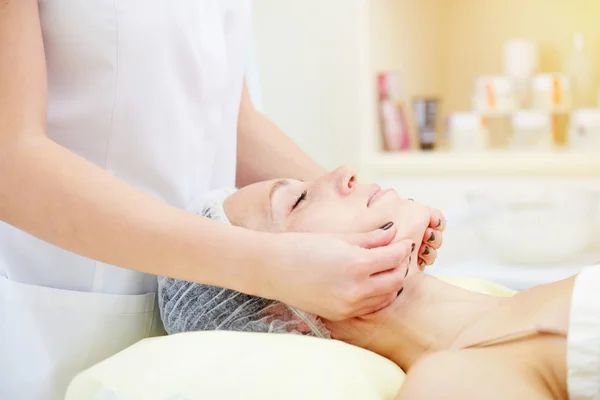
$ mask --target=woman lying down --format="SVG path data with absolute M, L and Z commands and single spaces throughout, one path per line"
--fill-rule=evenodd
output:
M 255 184 L 230 195 L 224 192 L 199 208 L 207 216 L 251 229 L 280 232 L 285 231 L 349 232 L 368 231 L 390 220 L 397 225 L 399 239 L 411 239 L 417 243 L 416 255 L 400 265 L 407 270 L 404 286 L 391 306 L 368 316 L 339 322 L 322 321 L 279 303 L 223 289 L 159 277 L 159 295 L 162 318 L 168 333 L 214 329 L 273 332 L 293 332 L 337 339 L 368 349 L 392 360 L 408 374 L 398 398 L 412 399 L 600 399 L 600 267 L 590 267 L 573 278 L 532 288 L 511 298 L 500 298 L 467 291 L 422 273 L 417 260 L 430 256 L 439 245 L 431 228 L 431 210 L 412 201 L 400 199 L 394 191 L 381 192 L 372 198 L 372 186 L 358 184 L 349 169 L 339 169 L 312 182 L 272 181 Z

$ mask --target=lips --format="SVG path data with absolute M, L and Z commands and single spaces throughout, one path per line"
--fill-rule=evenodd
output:
M 388 189 L 382 190 L 380 189 L 372 195 L 367 205 L 367 207 L 371 206 L 373 204 L 388 193 L 394 190 L 392 189 Z
M 368 199 L 367 206 L 368 208 L 373 202 L 373 201 L 378 195 L 381 191 L 382 190 L 380 186 L 375 184 L 374 184 L 371 191 Z

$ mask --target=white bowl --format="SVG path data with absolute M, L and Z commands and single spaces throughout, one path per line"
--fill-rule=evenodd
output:
M 467 202 L 471 213 L 479 216 L 474 226 L 478 238 L 487 245 L 488 250 L 504 261 L 527 264 L 553 264 L 565 261 L 584 250 L 589 243 L 596 219 L 600 197 L 598 193 L 584 190 L 561 190 L 555 187 L 535 188 L 526 188 L 520 187 L 512 190 L 467 195 Z

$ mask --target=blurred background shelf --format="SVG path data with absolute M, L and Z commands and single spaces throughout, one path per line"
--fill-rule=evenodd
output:
M 397 177 L 406 176 L 463 176 L 467 177 L 488 176 L 566 177 L 574 176 L 581 177 L 600 177 L 600 153 L 591 153 L 553 152 L 536 153 L 530 152 L 523 153 L 508 151 L 497 151 L 495 152 L 467 153 L 433 152 L 377 153 L 365 157 L 361 170 L 367 171 L 374 176 L 393 176 Z
M 481 242 L 474 229 L 457 219 L 466 208 L 465 199 L 468 194 L 513 191 L 518 186 L 542 192 L 549 187 L 558 191 L 600 190 L 600 146 L 594 155 L 566 151 L 548 153 L 528 152 L 443 153 L 439 152 L 380 153 L 383 148 L 378 101 L 378 73 L 398 72 L 407 107 L 412 146 L 416 148 L 419 142 L 414 115 L 409 103 L 414 97 L 433 96 L 441 99 L 441 120 L 453 113 L 472 110 L 474 83 L 481 74 L 504 74 L 503 49 L 508 40 L 525 39 L 538 44 L 540 72 L 561 72 L 573 48 L 573 34 L 580 31 L 590 49 L 600 43 L 600 0 L 557 1 L 535 0 L 357 0 L 303 0 L 257 0 L 253 3 L 254 25 L 262 100 L 260 108 L 316 161 L 329 170 L 344 164 L 356 167 L 361 183 L 375 182 L 394 189 L 402 196 L 441 209 L 451 222 L 444 235 L 444 246 L 431 273 L 480 277 L 518 289 L 565 277 L 591 262 L 600 260 L 600 217 L 591 222 L 596 230 L 590 235 L 589 256 L 575 257 L 563 266 L 528 266 L 497 260 Z M 595 89 L 600 89 L 600 71 L 596 66 Z M 600 66 L 600 51 L 590 59 Z

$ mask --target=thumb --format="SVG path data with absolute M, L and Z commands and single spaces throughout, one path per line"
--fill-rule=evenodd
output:
M 358 233 L 339 235 L 341 239 L 350 244 L 358 246 L 367 249 L 382 247 L 391 243 L 394 238 L 396 233 L 396 229 L 393 222 L 389 222 L 380 228 L 379 229 L 364 233 Z

